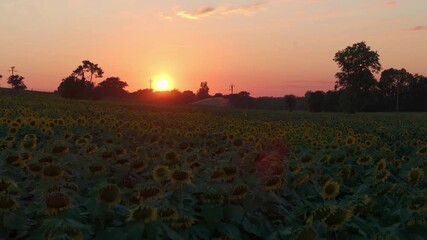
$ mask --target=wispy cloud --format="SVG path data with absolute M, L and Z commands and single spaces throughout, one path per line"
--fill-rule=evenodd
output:
M 244 15 L 248 16 L 265 9 L 266 1 L 261 3 L 256 3 L 244 5 L 225 6 L 207 7 L 201 7 L 193 11 L 179 11 L 176 15 L 180 17 L 192 20 L 197 20 L 206 17 L 214 15 L 220 15 L 237 14 Z
M 181 11 L 177 13 L 177 16 L 188 19 L 195 20 L 212 15 L 216 9 L 213 7 L 201 7 L 194 11 Z
M 393 6 L 397 5 L 397 1 L 388 1 L 384 3 L 386 6 Z
M 427 25 L 419 25 L 412 28 L 406 30 L 413 31 L 426 31 L 427 29 Z

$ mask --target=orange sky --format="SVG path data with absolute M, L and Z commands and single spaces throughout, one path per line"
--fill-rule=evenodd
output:
M 282 96 L 286 94 L 302 95 L 308 90 L 328 90 L 333 88 L 337 66 L 332 60 L 336 52 L 356 42 L 365 41 L 374 50 L 378 51 L 383 68 L 406 68 L 409 72 L 427 75 L 427 18 L 425 12 L 427 1 L 423 0 L 390 1 L 354 0 L 350 1 L 334 0 L 276 0 L 254 1 L 236 0 L 231 4 L 219 0 L 189 1 L 164 0 L 160 1 L 120 0 L 0 0 L 0 72 L 4 77 L 0 82 L 0 86 L 4 87 L 11 66 L 15 66 L 19 74 L 25 77 L 25 82 L 29 89 L 51 91 L 57 88 L 61 80 L 69 75 L 85 59 L 99 64 L 105 71 L 104 77 L 117 76 L 129 84 L 127 90 L 132 91 L 149 87 L 149 79 L 169 78 L 174 89 L 197 91 L 200 82 L 207 81 L 212 93 L 229 93 L 229 84 L 234 83 L 236 92 L 246 90 L 253 96 Z

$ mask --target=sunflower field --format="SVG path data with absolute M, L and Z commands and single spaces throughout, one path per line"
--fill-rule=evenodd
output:
M 185 107 L 144 106 L 128 103 L 68 101 L 52 96 L 15 96 L 2 94 L 0 100 L 0 239 L 264 239 L 424 239 L 427 234 L 427 184 L 425 175 L 427 155 L 427 114 L 323 114 L 295 113 Z

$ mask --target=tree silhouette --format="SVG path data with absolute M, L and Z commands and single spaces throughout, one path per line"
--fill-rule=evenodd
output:
M 289 111 L 292 112 L 294 109 L 296 105 L 296 96 L 294 95 L 285 95 L 285 97 L 284 98 Z
M 310 112 L 321 112 L 325 95 L 326 94 L 322 91 L 317 91 L 313 92 L 309 91 L 305 94 L 307 101 L 308 107 Z
M 86 80 L 85 74 L 86 72 L 89 73 L 89 81 L 92 82 L 93 82 L 93 77 L 97 78 L 101 78 L 103 76 L 104 72 L 98 65 L 99 64 L 95 64 L 88 60 L 84 60 L 83 62 L 82 60 L 82 65 L 80 65 L 73 71 L 72 76 L 74 76 L 78 78 L 80 77 L 80 80 Z
M 125 96 L 127 92 L 127 91 L 123 89 L 129 85 L 125 81 L 121 81 L 119 77 L 110 77 L 105 80 L 99 83 L 97 87 L 96 88 L 98 93 L 102 96 L 121 97 Z
M 25 78 L 19 75 L 11 75 L 8 79 L 7 83 L 11 85 L 12 87 L 12 89 L 21 90 L 23 90 L 27 88 L 23 81 L 24 79 Z
M 381 65 L 379 62 L 379 55 L 376 51 L 372 51 L 369 46 L 367 46 L 365 42 L 359 42 L 337 52 L 333 60 L 337 63 L 341 71 L 335 74 L 337 80 L 335 86 L 335 90 L 344 90 L 348 92 L 342 96 L 349 99 L 343 99 L 347 106 L 345 106 L 347 112 L 355 112 L 355 106 L 354 102 L 356 97 L 361 95 L 359 93 L 366 93 L 373 90 L 376 84 L 376 82 L 373 73 L 378 73 L 381 69 Z
M 415 77 L 404 69 L 399 70 L 392 68 L 385 70 L 381 73 L 381 77 L 378 83 L 378 88 L 384 97 L 389 98 L 396 98 L 396 111 L 399 112 L 399 95 L 405 90 L 409 87 L 414 78 Z
M 62 81 L 58 87 L 58 93 L 60 93 L 62 97 L 67 98 L 79 99 L 88 98 L 93 95 L 92 94 L 92 90 L 94 86 L 91 82 L 84 80 L 78 79 L 78 78 L 74 76 L 70 76 L 66 78 L 62 80 Z
M 199 100 L 204 99 L 210 97 L 209 92 L 209 88 L 207 84 L 207 82 L 201 82 L 200 85 L 200 87 L 198 91 L 197 92 L 197 97 Z

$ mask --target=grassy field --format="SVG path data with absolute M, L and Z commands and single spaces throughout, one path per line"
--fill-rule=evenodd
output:
M 188 107 L 161 107 L 109 102 L 93 102 L 64 100 L 52 94 L 36 93 L 16 93 L 1 89 L 0 94 L 0 225 L 0 238 L 15 239 L 271 239 L 423 239 L 427 234 L 427 196 L 425 175 L 427 155 L 427 114 L 322 114 L 270 112 Z

